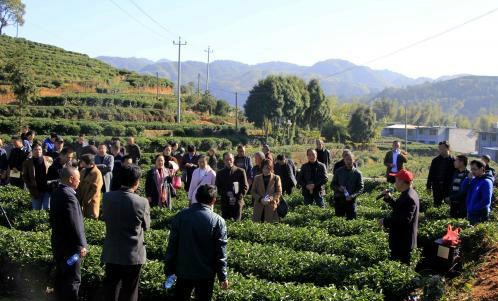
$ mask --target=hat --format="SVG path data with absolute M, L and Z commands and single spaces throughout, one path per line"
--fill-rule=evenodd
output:
M 489 161 L 491 161 L 491 157 L 488 155 L 484 155 L 480 158 L 485 159 Z
M 57 136 L 55 140 L 55 142 L 59 142 L 60 143 L 64 142 L 63 138 L 61 136 Z
M 397 173 L 390 173 L 389 176 L 400 178 L 402 180 L 408 182 L 412 182 L 414 178 L 413 174 L 409 171 L 404 169 L 400 169 Z

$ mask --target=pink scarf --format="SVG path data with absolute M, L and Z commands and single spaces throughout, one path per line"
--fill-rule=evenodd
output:
M 168 173 L 166 168 L 162 168 L 161 171 L 158 169 L 155 170 L 155 175 L 154 173 L 155 178 L 156 186 L 158 193 L 159 198 L 158 203 L 158 207 L 163 207 L 164 205 L 168 206 L 170 204 L 166 204 L 168 197 L 168 190 L 165 184 L 166 177 L 170 174 Z

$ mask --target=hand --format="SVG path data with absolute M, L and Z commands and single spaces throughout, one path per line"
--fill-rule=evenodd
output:
M 220 287 L 222 290 L 226 290 L 230 287 L 229 286 L 228 280 L 224 280 L 226 281 L 220 282 Z
M 85 257 L 88 253 L 88 250 L 84 247 L 82 248 L 81 248 L 80 252 L 80 256 L 81 258 Z

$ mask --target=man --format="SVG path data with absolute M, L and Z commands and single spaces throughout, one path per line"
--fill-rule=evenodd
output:
M 8 163 L 8 159 L 7 154 L 4 148 L 3 143 L 3 141 L 0 137 L 0 185 L 4 185 L 7 183 Z
M 340 217 L 346 217 L 347 220 L 351 220 L 356 218 L 356 199 L 363 191 L 364 186 L 362 174 L 354 165 L 354 157 L 352 153 L 349 153 L 344 156 L 345 165 L 337 170 L 334 174 L 331 186 L 334 192 L 335 214 Z
M 175 216 L 172 222 L 165 262 L 165 276 L 176 274 L 177 280 L 174 300 L 180 301 L 189 300 L 194 289 L 196 300 L 211 300 L 216 274 L 222 289 L 228 289 L 227 270 L 227 229 L 224 219 L 212 211 L 216 201 L 217 193 L 216 187 L 208 184 L 200 186 L 197 190 L 196 197 L 197 202 L 187 209 L 182 211 Z
M 112 172 L 114 167 L 114 157 L 108 154 L 107 153 L 107 147 L 105 143 L 101 143 L 98 148 L 98 153 L 95 157 L 95 163 L 97 167 L 100 171 L 104 180 L 104 184 L 102 188 L 102 192 L 107 192 L 111 191 Z
M 246 157 L 245 147 L 242 145 L 238 145 L 237 150 L 237 154 L 234 159 L 234 165 L 244 170 L 245 171 L 247 176 L 251 174 L 252 166 L 251 158 L 247 156 Z
M 341 160 L 336 162 L 333 167 L 333 173 L 337 172 L 335 171 L 337 170 L 345 165 L 344 158 L 346 155 L 350 155 L 352 154 L 350 150 L 346 149 L 344 149 L 342 153 L 342 158 Z M 357 163 L 354 163 L 354 167 L 357 167 L 356 164 Z
M 148 200 L 136 194 L 141 176 L 140 168 L 134 164 L 122 168 L 122 186 L 120 190 L 104 194 L 103 203 L 103 218 L 106 224 L 106 234 L 102 254 L 102 260 L 105 264 L 105 278 L 104 282 L 105 294 L 105 300 L 127 300 L 134 301 L 138 300 L 138 289 L 140 270 L 146 259 L 146 252 L 144 242 L 144 232 L 150 228 L 150 210 Z
M 196 149 L 194 145 L 189 145 L 187 149 L 188 153 L 184 155 L 181 161 L 182 162 L 181 164 L 182 172 L 185 173 L 186 177 L 184 175 L 185 185 L 185 189 L 188 193 L 189 189 L 192 176 L 194 170 L 198 167 L 197 164 L 199 157 L 199 156 L 196 151 Z
M 57 158 L 64 147 L 64 141 L 62 137 L 61 136 L 57 136 L 55 139 L 54 144 L 52 151 L 48 152 L 47 155 L 51 156 L 53 160 L 57 159 Z
M 76 154 L 76 157 L 80 158 L 79 157 L 81 154 L 84 147 L 88 145 L 88 144 L 85 139 L 85 135 L 83 134 L 79 134 L 77 141 L 75 141 L 73 145 L 73 149 Z
M 11 142 L 13 147 L 10 152 L 8 160 L 9 174 L 9 181 L 11 185 L 24 189 L 24 182 L 22 176 L 23 165 L 24 161 L 28 158 L 28 155 L 23 148 L 22 142 L 19 136 L 12 136 Z
M 121 142 L 117 141 L 111 144 L 111 155 L 113 156 L 114 160 L 114 164 L 112 172 L 111 187 L 111 191 L 114 191 L 120 189 L 120 185 L 118 186 L 117 187 L 117 183 L 121 181 L 115 181 L 115 179 L 119 173 L 123 163 L 124 157 L 123 153 L 121 151 Z M 130 156 L 127 157 L 131 158 Z
M 98 154 L 98 150 L 96 146 L 95 147 L 96 142 L 93 140 L 89 140 L 87 145 L 82 148 L 79 156 L 77 157 L 81 158 L 82 155 L 89 154 L 95 156 Z
M 489 219 L 489 215 L 491 211 L 491 202 L 493 190 L 493 182 L 494 178 L 488 173 L 485 170 L 485 163 L 479 160 L 473 160 L 471 163 L 471 172 L 474 178 L 472 179 L 466 178 L 463 185 L 469 184 L 466 198 L 467 216 L 471 225 L 475 225 L 486 221 Z
M 55 191 L 59 185 L 61 178 L 61 174 L 64 167 L 77 167 L 77 164 L 74 159 L 75 154 L 72 150 L 68 148 L 64 148 L 60 153 L 57 159 L 54 160 L 53 164 L 49 167 L 47 175 L 48 182 L 50 191 Z
M 28 159 L 23 163 L 22 174 L 23 180 L 31 195 L 32 207 L 35 210 L 50 210 L 50 191 L 48 183 L 48 170 L 53 162 L 52 158 L 47 156 L 43 156 L 43 153 L 41 145 L 35 143 L 32 153 L 32 158 Z
M 483 155 L 481 158 L 481 159 L 485 164 L 485 169 L 486 173 L 488 173 L 494 177 L 492 178 L 496 178 L 496 173 L 495 169 L 490 166 L 491 158 L 489 155 Z
M 80 176 L 79 172 L 76 168 L 68 167 L 64 167 L 61 172 L 61 183 L 53 194 L 51 200 L 52 204 L 50 212 L 51 238 L 52 251 L 56 266 L 55 293 L 58 301 L 74 301 L 79 300 L 78 294 L 81 281 L 81 259 L 72 265 L 67 265 L 67 259 L 77 253 L 81 258 L 87 256 L 87 244 L 85 236 L 82 212 L 75 191 L 78 187 L 80 180 Z
M 400 149 L 401 145 L 399 141 L 395 140 L 392 145 L 392 150 L 386 153 L 384 160 L 384 164 L 387 168 L 386 172 L 386 176 L 387 182 L 391 183 L 395 183 L 395 178 L 388 175 L 392 173 L 396 173 L 403 168 L 404 164 L 407 163 L 407 153 Z
M 450 216 L 453 218 L 467 218 L 466 207 L 466 198 L 468 182 L 464 183 L 464 181 L 469 175 L 469 170 L 467 169 L 468 159 L 465 155 L 457 155 L 454 162 L 455 171 L 453 176 L 453 180 L 450 189 L 450 195 L 447 199 L 449 203 L 450 207 Z
M 320 162 L 324 164 L 326 166 L 326 170 L 329 170 L 331 159 L 330 152 L 325 148 L 325 144 L 324 143 L 321 139 L 317 139 L 316 142 L 316 146 L 317 158 L 318 162 Z
M 43 150 L 45 155 L 47 155 L 53 151 L 56 138 L 57 138 L 57 133 L 53 132 L 51 132 L 49 137 L 46 138 L 43 143 Z
M 282 192 L 289 195 L 292 193 L 292 189 L 297 185 L 296 172 L 296 168 L 294 162 L 290 159 L 286 158 L 286 156 L 282 154 L 277 156 L 277 160 L 274 168 L 275 170 L 275 174 L 279 176 L 282 182 Z
M 390 204 L 393 210 L 390 216 L 380 220 L 380 224 L 389 230 L 389 245 L 391 253 L 391 259 L 401 262 L 408 265 L 410 264 L 412 250 L 416 249 L 417 245 L 417 239 L 419 212 L 419 198 L 417 192 L 412 188 L 413 174 L 409 171 L 402 169 L 397 174 L 390 174 L 395 177 L 395 181 L 394 186 L 401 194 L 395 202 L 390 193 L 384 191 L 384 200 Z
M 265 159 L 272 160 L 273 162 L 273 154 L 271 152 L 270 148 L 268 144 L 263 144 L 262 147 L 262 152 L 264 153 L 265 157 Z
M 88 218 L 98 219 L 100 210 L 100 200 L 103 183 L 103 179 L 101 173 L 95 164 L 95 159 L 93 155 L 87 154 L 81 156 L 80 165 L 82 167 L 81 180 L 77 193 L 78 197 L 83 209 L 83 215 Z
M 27 131 L 29 132 L 26 132 L 24 140 L 24 148 L 30 151 L 32 150 L 35 136 L 35 132 L 31 130 Z
M 132 159 L 129 155 L 125 155 L 120 163 L 120 164 L 114 166 L 113 173 L 112 181 L 111 182 L 111 191 L 115 191 L 120 189 L 122 185 L 121 176 L 122 178 L 122 168 L 132 165 Z
M 432 160 L 429 171 L 426 187 L 428 191 L 433 193 L 434 206 L 438 207 L 441 206 L 443 200 L 448 197 L 450 193 L 449 188 L 451 184 L 453 179 L 454 167 L 454 158 L 450 154 L 450 146 L 447 141 L 443 141 L 439 143 L 438 148 L 439 155 Z
M 307 151 L 307 156 L 308 162 L 302 165 L 301 171 L 299 175 L 298 183 L 302 188 L 302 194 L 304 198 L 304 202 L 307 206 L 314 203 L 323 209 L 325 206 L 324 202 L 325 190 L 325 185 L 328 181 L 325 164 L 317 161 L 317 155 L 316 150 L 310 148 Z
M 243 205 L 244 207 L 244 197 L 248 191 L 249 187 L 245 171 L 243 169 L 239 168 L 234 165 L 234 156 L 230 153 L 225 153 L 223 156 L 225 164 L 225 167 L 217 173 L 216 180 L 216 186 L 221 197 L 221 207 L 222 217 L 225 219 L 232 219 L 237 221 L 241 220 Z
M 24 125 L 21 130 L 21 135 L 20 133 L 21 140 L 28 140 L 27 137 L 27 135 L 29 131 L 29 126 L 25 125 Z
M 126 154 L 130 155 L 133 161 L 133 164 L 137 164 L 138 165 L 141 158 L 141 152 L 140 148 L 135 142 L 135 141 L 134 137 L 129 137 L 127 141 L 126 150 Z

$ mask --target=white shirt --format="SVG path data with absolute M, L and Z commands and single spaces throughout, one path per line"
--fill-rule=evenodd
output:
M 394 150 L 393 151 L 393 167 L 391 168 L 391 172 L 396 173 L 398 172 L 397 164 L 397 160 L 399 153 L 400 155 L 400 150 L 398 149 Z

